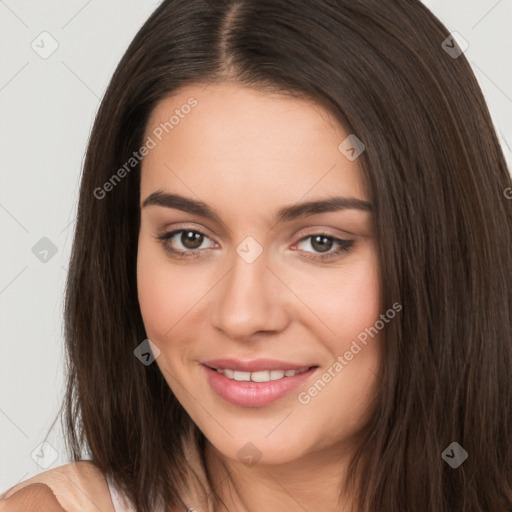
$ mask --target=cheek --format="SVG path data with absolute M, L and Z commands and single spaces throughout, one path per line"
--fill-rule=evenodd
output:
M 163 330 L 169 305 L 167 301 L 169 297 L 162 297 L 165 289 L 162 285 L 161 274 L 158 263 L 153 252 L 149 250 L 148 244 L 143 242 L 140 237 L 139 241 L 137 261 L 137 283 L 138 299 L 141 312 L 145 327 L 149 338 L 161 338 L 156 333 Z
M 176 335 L 180 327 L 180 321 L 193 304 L 193 293 L 184 281 L 183 272 L 172 271 L 166 256 L 160 247 L 152 247 L 149 241 L 140 240 L 137 264 L 137 280 L 139 305 L 147 337 L 158 346 L 161 352 L 156 362 L 173 391 L 178 392 L 174 380 L 178 371 L 176 365 L 186 357 L 187 351 L 185 340 L 176 344 Z
M 154 248 L 141 234 L 139 242 L 137 261 L 137 284 L 139 305 L 148 337 L 160 345 L 169 333 L 176 321 L 176 316 L 181 303 L 179 294 L 176 290 L 182 290 L 178 283 L 173 282 L 169 275 L 168 266 L 165 261 L 165 254 L 162 258 L 159 247 Z
M 184 267 L 171 262 L 164 250 L 158 243 L 150 240 L 148 235 L 140 234 L 137 262 L 137 281 L 139 305 L 148 337 L 159 344 L 168 344 L 169 340 L 174 338 L 176 332 L 187 319 L 186 318 L 211 287 L 204 270 L 197 270 L 192 273 Z
M 378 318 L 380 313 L 380 292 L 378 278 L 375 267 L 369 267 L 359 274 L 345 283 L 339 286 L 344 291 L 337 296 L 337 300 L 333 301 L 333 306 L 330 317 L 334 326 L 334 330 L 338 333 L 344 332 L 352 337 L 356 336 L 367 327 L 373 325 Z
M 381 313 L 379 276 L 378 275 L 378 265 L 373 251 L 367 251 L 362 257 L 336 272 L 330 272 L 323 274 L 317 273 L 315 282 L 309 282 L 301 292 L 302 296 L 307 298 L 308 307 L 314 312 L 310 326 L 330 349 L 332 353 L 338 353 L 363 331 L 374 324 Z

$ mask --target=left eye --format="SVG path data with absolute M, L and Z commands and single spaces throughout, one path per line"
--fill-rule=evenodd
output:
M 341 253 L 341 252 L 350 250 L 353 244 L 353 240 L 346 240 L 338 238 L 328 234 L 320 233 L 316 234 L 312 234 L 302 238 L 297 245 L 306 242 L 308 243 L 306 245 L 314 250 L 305 252 L 313 252 L 316 256 L 321 258 L 335 255 Z M 337 248 L 333 251 L 330 250 L 337 245 Z

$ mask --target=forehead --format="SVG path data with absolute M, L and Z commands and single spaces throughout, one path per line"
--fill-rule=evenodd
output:
M 341 195 L 348 195 L 362 199 L 366 198 L 361 171 L 357 161 L 350 161 L 337 147 L 349 135 L 331 114 L 316 102 L 229 84 L 188 85 L 157 104 L 147 124 L 145 138 L 151 137 L 155 144 L 142 161 L 141 194 L 144 198 L 156 188 L 192 193 L 200 197 L 214 191 L 220 197 L 225 193 L 244 201 L 246 206 L 266 200 L 274 200 L 282 203 L 296 201 L 305 196 L 324 196 L 334 190 Z

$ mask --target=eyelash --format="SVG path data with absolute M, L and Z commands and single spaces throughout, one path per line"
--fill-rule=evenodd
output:
M 320 232 L 318 233 L 310 234 L 300 239 L 297 243 L 302 242 L 311 238 L 320 236 L 331 240 L 339 246 L 335 251 L 323 254 L 324 253 L 312 253 L 316 255 L 307 257 L 311 259 L 323 262 L 327 261 L 343 253 L 348 253 L 353 249 L 354 241 L 341 239 L 327 233 Z M 168 241 L 171 239 L 177 234 L 185 232 L 189 232 L 196 233 L 208 238 L 205 234 L 197 230 L 185 228 L 168 232 L 164 232 L 156 236 L 165 251 L 175 256 L 188 258 L 199 257 L 195 254 L 202 249 L 192 249 L 185 251 L 181 251 L 171 248 Z M 305 251 L 309 253 L 311 251 Z

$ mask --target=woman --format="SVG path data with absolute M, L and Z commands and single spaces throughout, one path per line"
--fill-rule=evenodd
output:
M 478 512 L 512 510 L 512 447 L 508 439 L 512 425 L 512 291 L 512 204 L 503 193 L 512 183 L 483 96 L 467 61 L 445 27 L 418 1 L 271 0 L 247 1 L 165 0 L 138 33 L 116 70 L 96 118 L 85 163 L 66 297 L 66 338 L 69 363 L 65 408 L 68 443 L 74 462 L 45 472 L 9 489 L 4 510 L 23 510 L 32 500 L 57 510 L 226 511 L 310 510 Z M 93 460 L 83 461 L 87 449 Z

